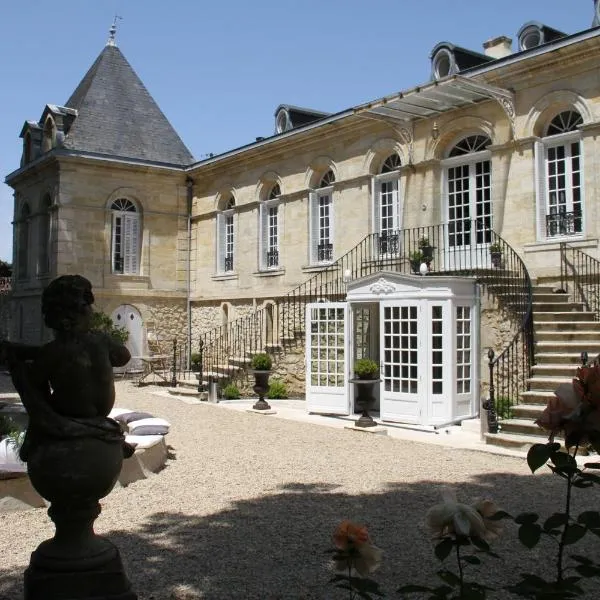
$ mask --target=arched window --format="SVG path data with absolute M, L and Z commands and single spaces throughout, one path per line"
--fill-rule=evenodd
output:
M 234 272 L 235 228 L 234 230 L 235 202 L 235 198 L 231 194 L 222 204 L 223 207 L 217 215 L 217 273 L 224 274 Z
M 316 192 L 311 193 L 310 204 L 310 230 L 309 234 L 310 260 L 310 264 L 329 264 L 333 259 L 333 239 L 333 185 L 335 178 L 334 172 L 330 169 L 324 173 L 319 182 Z
M 43 276 L 48 274 L 50 270 L 50 251 L 52 220 L 52 216 L 51 212 L 52 206 L 52 200 L 49 194 L 42 199 L 38 221 L 38 239 L 39 243 L 38 248 L 39 252 L 38 259 L 38 276 Z
M 548 124 L 545 137 L 535 145 L 537 179 L 538 233 L 539 240 L 565 236 L 577 236 L 583 234 L 584 212 L 582 156 L 580 125 L 584 122 L 581 114 L 573 110 L 566 110 L 557 114 Z
M 491 144 L 490 138 L 482 133 L 461 138 L 450 150 L 445 165 L 445 208 L 448 227 L 448 243 L 454 250 L 451 255 L 458 262 L 466 267 L 471 266 L 473 256 L 486 256 L 482 253 L 471 253 L 472 248 L 490 243 L 493 218 L 491 192 L 491 158 L 488 149 Z
M 55 127 L 54 122 L 51 117 L 48 117 L 45 122 L 44 126 L 43 135 L 43 141 L 42 148 L 43 152 L 47 152 L 53 148 L 55 144 Z
M 112 273 L 135 275 L 139 274 L 140 234 L 140 217 L 136 205 L 127 198 L 118 198 L 111 204 L 112 220 Z
M 259 204 L 260 234 L 260 254 L 259 269 L 263 270 L 278 269 L 280 264 L 279 240 L 280 238 L 279 215 L 279 200 L 281 193 L 279 184 L 275 183 L 271 188 L 266 199 Z
M 399 191 L 400 183 L 399 169 L 402 165 L 399 155 L 394 152 L 383 161 L 379 173 L 373 180 L 372 196 L 373 200 L 373 215 L 374 231 L 378 234 L 379 246 L 379 254 L 385 254 L 398 252 L 398 232 L 401 227 L 400 195 Z
M 30 228 L 31 211 L 28 204 L 24 203 L 21 209 L 18 227 L 18 246 L 17 250 L 18 278 L 22 280 L 27 279 L 29 275 L 29 271 L 28 266 L 29 260 Z

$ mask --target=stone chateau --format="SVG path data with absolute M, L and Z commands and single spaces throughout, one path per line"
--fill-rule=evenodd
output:
M 331 114 L 284 104 L 276 108 L 273 135 L 196 162 L 111 37 L 64 105 L 46 104 L 38 120 L 26 121 L 21 132 L 23 147 L 20 167 L 5 177 L 14 192 L 14 269 L 12 339 L 35 343 L 47 339 L 39 311 L 40 293 L 51 278 L 64 273 L 81 273 L 93 282 L 98 307 L 129 329 L 132 354 L 144 355 L 150 342 L 186 341 L 193 351 L 202 338 L 208 371 L 243 362 L 252 349 L 272 350 L 289 385 L 306 394 L 315 411 L 346 412 L 352 359 L 369 355 L 381 364 L 380 410 L 392 420 L 435 424 L 477 415 L 487 373 L 487 348 L 502 352 L 519 332 L 538 285 L 560 286 L 561 243 L 598 259 L 600 188 L 600 83 L 597 72 L 600 50 L 599 6 L 596 0 L 588 29 L 570 34 L 540 22 L 528 22 L 517 32 L 486 41 L 481 49 L 465 49 L 443 41 L 431 50 L 431 70 L 412 88 Z M 531 363 L 520 376 L 524 391 L 536 359 L 529 348 Z M 535 334 L 535 353 L 545 338 Z

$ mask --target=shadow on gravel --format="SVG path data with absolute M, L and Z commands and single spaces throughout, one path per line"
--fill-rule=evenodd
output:
M 377 577 L 388 597 L 397 597 L 395 589 L 405 583 L 428 583 L 439 564 L 433 556 L 432 544 L 423 525 L 424 511 L 439 500 L 439 484 L 425 479 L 414 483 L 391 483 L 383 493 L 354 495 L 339 493 L 333 484 L 287 484 L 274 494 L 235 503 L 231 509 L 203 517 L 191 517 L 172 510 L 158 512 L 136 532 L 113 531 L 109 536 L 119 547 L 132 583 L 141 600 L 244 599 L 296 599 L 329 600 L 348 597 L 329 586 L 328 556 L 323 552 L 330 547 L 330 534 L 341 519 L 349 518 L 367 525 L 375 544 L 385 551 L 384 560 Z M 563 487 L 556 477 L 492 473 L 455 487 L 460 499 L 468 501 L 477 497 L 491 497 L 512 514 L 533 509 L 546 517 L 558 510 L 563 496 Z M 494 547 L 503 558 L 499 560 L 484 558 L 484 565 L 472 576 L 483 582 L 500 585 L 515 581 L 520 572 L 545 573 L 539 559 L 541 550 L 556 550 L 542 544 L 534 551 L 525 550 L 517 541 L 515 524 L 510 523 Z M 0 600 L 22 599 L 22 573 L 0 572 Z M 597 556 L 599 540 L 589 536 L 576 546 L 576 553 Z M 575 512 L 595 508 L 591 499 L 595 493 L 576 493 Z M 598 598 L 600 585 L 591 581 L 589 598 Z M 510 598 L 506 591 L 490 598 Z M 590 498 L 589 506 L 579 501 Z

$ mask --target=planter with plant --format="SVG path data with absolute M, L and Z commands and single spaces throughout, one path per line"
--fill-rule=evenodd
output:
M 374 386 L 380 381 L 379 376 L 379 365 L 373 360 L 367 358 L 363 358 L 356 361 L 354 365 L 354 378 L 349 381 L 355 385 L 357 403 L 361 409 L 362 413 L 359 419 L 354 423 L 358 427 L 371 427 L 376 426 L 376 423 L 369 414 L 369 410 L 375 401 L 374 392 Z
M 420 268 L 421 264 L 426 263 L 424 255 L 421 251 L 415 251 L 410 254 L 409 259 L 411 270 L 416 274 L 420 274 Z
M 492 265 L 497 268 L 501 267 L 502 261 L 502 245 L 497 242 L 490 245 L 489 248 L 490 256 Z
M 423 258 L 423 262 L 425 262 L 429 267 L 429 263 L 433 260 L 433 252 L 435 248 L 431 244 L 428 237 L 424 236 L 419 239 L 418 246 Z
M 251 362 L 250 367 L 255 379 L 255 384 L 253 387 L 254 392 L 260 397 L 253 406 L 253 410 L 270 410 L 271 408 L 264 398 L 269 388 L 269 378 L 272 366 L 272 360 L 270 355 L 266 353 L 258 353 L 253 356 Z
M 191 368 L 192 372 L 199 372 L 200 370 L 200 365 L 202 358 L 201 359 L 201 354 L 197 352 L 192 352 L 190 356 L 190 358 Z

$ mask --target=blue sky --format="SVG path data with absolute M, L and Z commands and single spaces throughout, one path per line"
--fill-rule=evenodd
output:
M 447 41 L 481 52 L 483 41 L 502 34 L 513 38 L 526 21 L 536 20 L 570 34 L 590 27 L 593 19 L 593 0 L 504 0 L 500 3 L 483 0 L 394 0 L 378 3 L 353 0 L 230 0 L 218 2 L 199 0 L 61 0 L 58 4 L 45 0 L 0 0 L 2 31 L 0 38 L 0 105 L 3 117 L 0 138 L 0 173 L 3 177 L 18 167 L 21 153 L 20 130 L 25 120 L 39 118 L 46 103 L 64 104 L 105 44 L 114 14 L 119 14 L 117 43 L 197 160 L 230 149 L 274 132 L 274 110 L 281 102 L 333 112 L 428 81 L 430 71 L 429 52 L 439 41 Z M 0 258 L 12 261 L 12 189 L 0 182 Z

